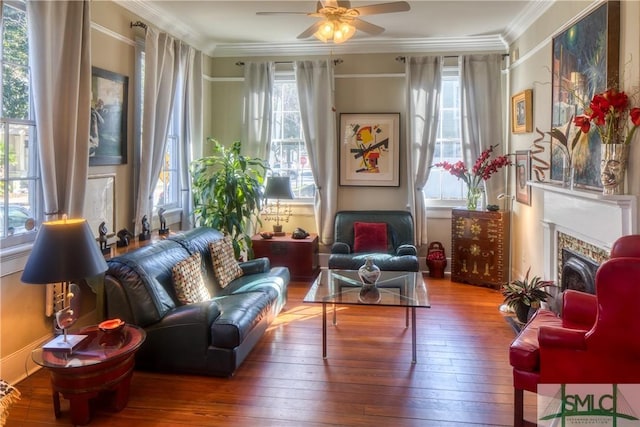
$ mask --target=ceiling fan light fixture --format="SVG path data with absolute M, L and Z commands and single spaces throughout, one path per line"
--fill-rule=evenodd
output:
M 337 44 L 343 43 L 351 38 L 355 33 L 355 27 L 351 25 L 348 21 L 332 19 L 328 19 L 320 25 L 318 29 L 313 35 L 322 42 L 326 42 L 330 40 Z

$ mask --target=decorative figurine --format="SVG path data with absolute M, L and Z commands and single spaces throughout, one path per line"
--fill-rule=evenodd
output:
M 117 242 L 117 247 L 125 247 L 129 245 L 130 239 L 134 237 L 132 233 L 130 232 L 125 228 L 123 228 L 117 232 L 117 236 L 119 240 Z
M 164 214 L 166 210 L 163 208 L 159 208 L 158 211 L 159 223 L 160 221 L 159 235 L 165 235 L 169 234 L 170 231 L 168 227 L 167 229 L 166 223 L 166 219 L 164 216 Z
M 108 229 L 105 222 L 101 222 L 98 229 L 99 233 L 99 242 L 101 251 L 103 255 L 110 255 L 111 251 L 110 245 L 107 244 L 107 237 Z
M 150 226 L 149 221 L 146 215 L 144 215 L 141 220 L 142 224 L 142 231 L 138 236 L 140 241 L 148 240 L 151 236 L 150 231 Z

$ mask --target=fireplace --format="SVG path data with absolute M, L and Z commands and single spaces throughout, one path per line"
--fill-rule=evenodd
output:
M 562 248 L 562 267 L 560 275 L 560 285 L 561 291 L 571 289 L 592 294 L 595 294 L 595 278 L 599 263 L 580 253 L 566 248 Z
M 598 265 L 608 259 L 610 248 L 619 236 L 637 233 L 637 200 L 634 195 L 604 196 L 596 192 L 566 189 L 552 184 L 540 183 L 531 183 L 533 187 L 539 188 L 543 192 L 542 233 L 544 260 L 544 279 L 554 280 L 557 287 L 552 289 L 553 298 L 550 304 L 557 313 L 561 306 L 559 298 L 563 289 L 573 287 L 590 287 L 591 277 L 595 278 L 595 271 Z M 565 284 L 562 279 L 564 267 L 563 255 L 564 249 L 575 252 L 592 261 L 570 261 L 565 273 Z

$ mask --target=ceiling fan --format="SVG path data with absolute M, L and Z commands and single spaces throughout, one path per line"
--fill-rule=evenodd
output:
M 311 26 L 296 37 L 300 39 L 306 39 L 312 35 L 324 42 L 331 40 L 335 43 L 341 43 L 349 39 L 354 35 L 357 29 L 368 34 L 375 35 L 382 33 L 385 29 L 379 26 L 360 19 L 360 16 L 409 11 L 411 6 L 405 1 L 398 1 L 352 8 L 350 1 L 332 0 L 317 1 L 317 7 L 315 12 L 308 13 L 302 12 L 257 12 L 257 15 L 300 14 L 322 19 Z

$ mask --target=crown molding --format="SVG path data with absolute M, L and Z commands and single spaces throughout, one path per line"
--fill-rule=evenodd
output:
M 509 25 L 502 34 L 507 44 L 511 44 L 526 32 L 530 25 L 539 19 L 548 9 L 552 7 L 556 0 L 533 0 Z
M 357 54 L 377 53 L 460 52 L 495 51 L 506 52 L 509 46 L 500 35 L 442 38 L 398 39 L 392 40 L 352 39 L 345 43 L 338 45 L 330 43 L 324 43 L 315 40 L 292 43 L 261 43 L 239 44 L 219 44 L 208 54 L 213 57 L 231 57 L 270 56 L 287 56 Z

